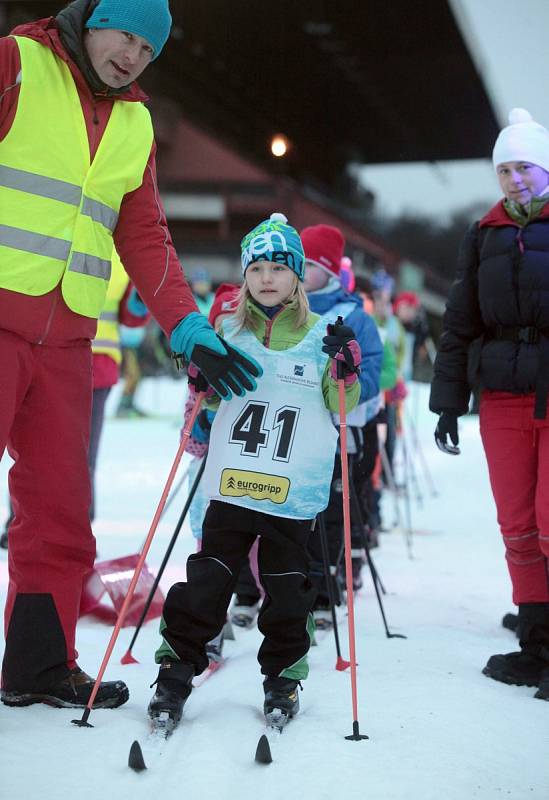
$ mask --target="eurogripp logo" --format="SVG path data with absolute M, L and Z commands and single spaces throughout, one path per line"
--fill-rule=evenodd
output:
M 224 496 L 237 497 L 248 496 L 257 500 L 269 500 L 278 504 L 284 503 L 287 499 L 290 487 L 290 480 L 286 477 L 242 470 L 226 468 L 222 472 L 220 483 L 220 494 Z

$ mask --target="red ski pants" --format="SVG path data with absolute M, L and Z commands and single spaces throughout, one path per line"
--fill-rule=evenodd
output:
M 5 615 L 6 647 L 2 669 L 3 687 L 10 690 L 41 690 L 64 676 L 76 658 L 75 632 L 84 575 L 94 566 L 95 542 L 89 522 L 90 483 L 87 459 L 91 401 L 91 351 L 88 341 L 65 347 L 34 345 L 14 333 L 0 329 L 0 458 L 6 446 L 15 463 L 9 472 L 9 487 L 15 515 L 9 531 L 9 584 Z
M 548 560 L 549 556 L 549 412 L 546 420 L 534 420 L 534 395 L 516 395 L 500 392 L 483 392 L 480 404 L 480 429 L 488 464 L 490 480 L 497 509 L 498 520 L 505 544 L 506 558 L 513 588 L 513 600 L 515 604 L 549 602 Z

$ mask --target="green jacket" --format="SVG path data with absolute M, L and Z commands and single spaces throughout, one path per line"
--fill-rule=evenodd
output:
M 265 347 L 277 351 L 285 350 L 297 345 L 315 325 L 319 319 L 319 315 L 310 312 L 305 325 L 298 329 L 294 327 L 293 322 L 295 307 L 293 303 L 287 305 L 270 320 L 253 302 L 248 301 L 248 308 L 256 325 L 253 331 L 256 337 Z M 327 409 L 332 412 L 337 413 L 339 409 L 338 390 L 337 381 L 330 376 L 331 359 L 329 359 L 322 378 L 322 389 L 324 401 Z M 350 412 L 358 403 L 360 395 L 360 385 L 358 380 L 345 388 L 346 411 Z M 219 405 L 220 399 L 216 396 L 208 401 L 208 408 L 214 410 Z
M 395 349 L 392 343 L 385 337 L 383 348 L 383 356 L 380 383 L 380 389 L 383 391 L 389 390 L 395 387 L 398 379 L 398 369 Z

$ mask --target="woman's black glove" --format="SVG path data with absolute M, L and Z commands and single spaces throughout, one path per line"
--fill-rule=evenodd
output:
M 455 412 L 443 411 L 440 416 L 434 435 L 435 441 L 437 446 L 442 452 L 453 455 L 459 455 L 461 451 L 459 447 L 458 424 L 457 425 L 458 416 Z M 448 435 L 450 438 L 452 445 L 448 444 Z

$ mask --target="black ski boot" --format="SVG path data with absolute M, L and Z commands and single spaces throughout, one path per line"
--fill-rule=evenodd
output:
M 185 703 L 192 691 L 192 682 L 195 672 L 193 665 L 170 659 L 165 657 L 161 663 L 157 680 L 152 685 L 157 687 L 148 707 L 148 714 L 152 722 L 169 720 L 174 728 L 180 721 Z
M 205 645 L 206 654 L 210 662 L 215 662 L 219 663 L 223 661 L 223 655 L 222 655 L 224 640 L 224 628 L 214 639 L 212 639 Z
M 353 591 L 359 591 L 363 587 L 362 570 L 364 563 L 363 557 L 352 557 L 352 579 Z
M 299 711 L 299 700 L 297 687 L 302 685 L 297 681 L 276 676 L 272 677 L 269 676 L 264 679 L 263 685 L 265 694 L 264 709 L 264 713 L 267 719 L 276 709 L 281 711 L 284 716 L 290 719 L 296 715 Z
M 494 679 L 511 685 L 526 686 L 539 686 L 543 675 L 549 668 L 549 603 L 530 603 L 519 605 L 518 623 L 520 634 L 520 651 L 506 654 L 491 656 L 483 670 L 484 674 Z
M 541 677 L 539 684 L 539 688 L 534 697 L 540 699 L 544 700 L 549 701 L 549 666 L 544 672 Z
M 316 631 L 327 631 L 331 630 L 333 626 L 333 622 L 330 605 L 328 600 L 325 601 L 317 599 L 313 612 L 313 617 Z
M 77 666 L 68 671 L 68 675 L 50 686 L 44 687 L 42 691 L 26 691 L 2 689 L 1 700 L 5 705 L 15 707 L 41 703 L 60 708 L 84 708 L 88 704 L 95 680 Z M 92 708 L 115 708 L 126 702 L 129 698 L 129 693 L 126 684 L 121 681 L 100 682 L 96 697 Z

